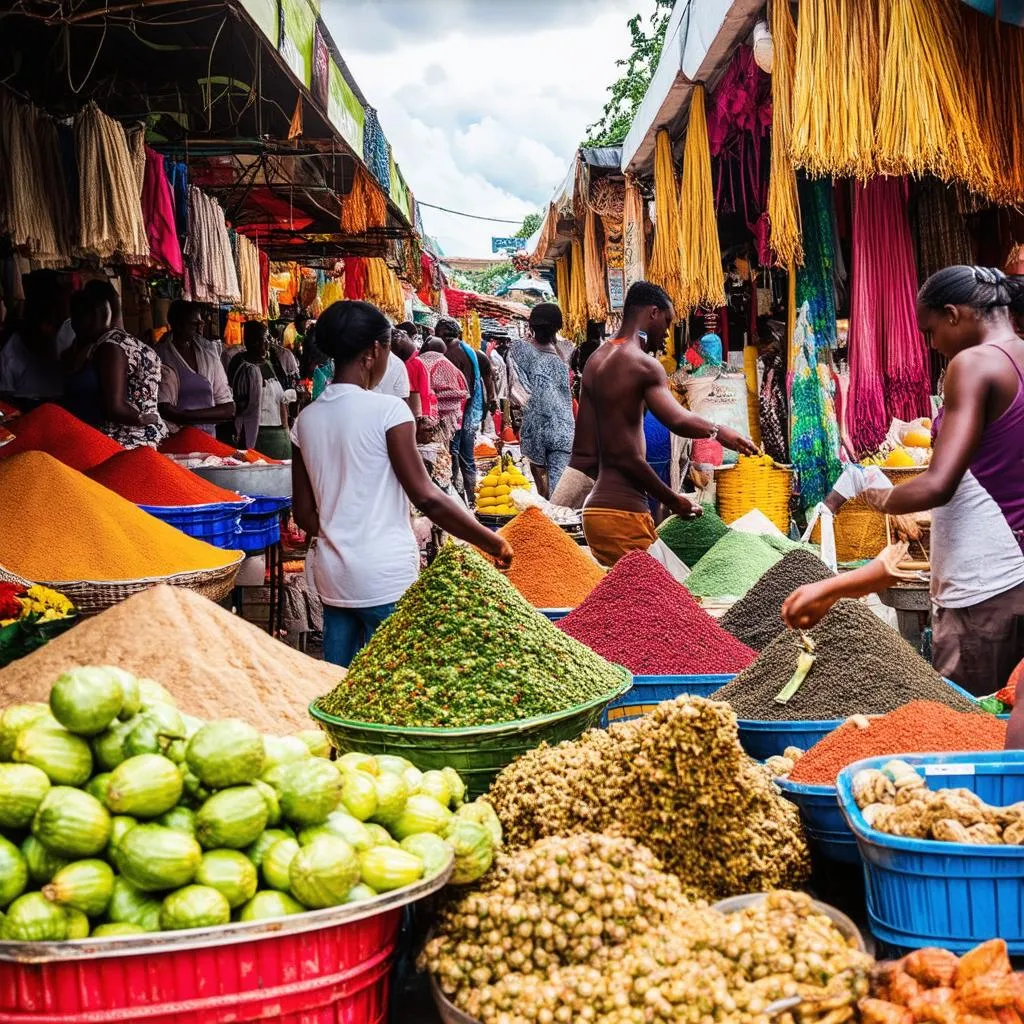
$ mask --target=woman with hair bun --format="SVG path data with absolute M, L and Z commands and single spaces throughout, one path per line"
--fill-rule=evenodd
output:
M 367 302 L 345 301 L 332 304 L 317 320 L 316 344 L 334 363 L 333 380 L 318 399 L 300 413 L 292 430 L 294 518 L 312 540 L 306 568 L 324 604 L 324 652 L 326 661 L 347 667 L 417 576 L 420 556 L 410 520 L 410 502 L 443 530 L 484 550 L 504 569 L 511 563 L 512 551 L 506 540 L 481 525 L 462 505 L 445 495 L 430 479 L 416 447 L 416 424 L 411 410 L 401 398 L 372 391 L 386 373 L 390 352 L 391 324 L 380 310 Z
M 1009 310 L 1021 293 L 1021 278 L 1008 278 L 997 268 L 951 266 L 931 276 L 918 291 L 917 325 L 935 350 L 950 360 L 945 377 L 944 404 L 933 425 L 933 456 L 926 471 L 896 488 L 864 491 L 864 498 L 879 511 L 895 515 L 931 510 L 931 593 L 933 605 L 933 662 L 935 669 L 979 697 L 1004 687 L 1013 668 L 1024 658 L 1024 342 L 1015 333 Z M 858 591 L 855 580 L 802 587 L 788 599 L 782 614 L 790 626 L 805 627 L 817 621 L 840 596 L 856 596 L 889 585 L 875 576 Z M 1024 704 L 1021 700 L 1019 722 L 1012 722 L 1007 746 L 1024 747 Z

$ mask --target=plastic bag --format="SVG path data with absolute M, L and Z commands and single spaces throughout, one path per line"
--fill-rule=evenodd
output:
M 749 423 L 746 377 L 742 374 L 723 372 L 712 375 L 690 377 L 685 383 L 686 404 L 692 412 L 720 426 L 730 427 L 744 437 L 748 437 L 750 432 Z M 724 464 L 734 464 L 738 458 L 737 453 L 726 450 L 724 454 Z
M 673 577 L 678 583 L 683 584 L 692 572 L 671 550 L 664 542 L 658 539 L 648 549 L 647 553 L 660 563 Z
M 865 467 L 854 463 L 848 463 L 839 477 L 833 485 L 832 490 L 848 500 L 855 498 L 865 491 L 871 489 L 890 489 L 893 485 L 879 467 L 873 465 Z
M 823 562 L 835 573 L 838 569 L 834 525 L 834 516 L 830 509 L 821 502 L 814 509 L 808 522 L 808 526 L 800 541 L 804 543 L 810 543 L 810 538 L 815 526 L 820 522 L 820 556 Z

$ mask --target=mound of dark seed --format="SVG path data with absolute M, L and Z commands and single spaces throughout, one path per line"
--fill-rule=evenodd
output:
M 816 661 L 795 695 L 785 705 L 775 702 L 774 698 L 794 674 L 801 648 L 799 632 L 790 630 L 774 639 L 751 666 L 713 694 L 711 699 L 729 702 L 740 719 L 765 720 L 815 720 L 844 719 L 855 714 L 884 714 L 914 700 L 935 701 L 960 711 L 979 711 L 978 706 L 952 689 L 897 632 L 883 622 L 861 602 L 845 599 L 838 602 L 808 634 L 815 644 Z
M 832 574 L 819 557 L 806 550 L 792 549 L 780 561 L 766 571 L 740 601 L 733 605 L 720 620 L 720 624 L 734 636 L 755 650 L 761 651 L 785 629 L 781 616 L 782 605 L 792 592 L 801 586 L 826 579 Z

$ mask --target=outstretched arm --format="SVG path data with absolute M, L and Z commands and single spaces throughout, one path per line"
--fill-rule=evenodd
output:
M 975 366 L 965 368 L 959 355 L 948 367 L 946 379 L 942 430 L 936 443 L 929 468 L 909 482 L 890 489 L 865 491 L 864 498 L 876 509 L 891 514 L 902 514 L 929 510 L 947 504 L 952 498 L 969 467 L 985 428 L 985 410 L 992 380 Z
M 460 504 L 442 492 L 430 478 L 415 445 L 415 423 L 408 422 L 396 425 L 386 432 L 388 452 L 392 467 L 411 502 L 434 523 L 453 536 L 472 544 L 490 554 L 501 568 L 506 568 L 511 564 L 512 548 L 504 538 L 485 527 Z
M 664 368 L 652 357 L 644 397 L 647 408 L 662 424 L 672 432 L 683 437 L 698 438 L 716 437 L 723 447 L 748 455 L 758 454 L 759 450 L 750 439 L 727 427 L 717 427 L 711 422 L 683 408 L 671 393 Z

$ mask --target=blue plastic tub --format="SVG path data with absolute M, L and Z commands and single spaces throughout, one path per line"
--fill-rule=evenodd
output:
M 541 608 L 537 610 L 548 619 L 552 623 L 557 622 L 566 617 L 573 609 L 569 608 Z
M 788 746 L 795 746 L 805 751 L 843 723 L 844 719 L 827 720 L 787 721 L 745 720 L 739 718 L 738 723 L 740 743 L 751 757 L 762 761 L 774 755 L 781 755 Z
M 632 689 L 614 700 L 608 705 L 601 720 L 601 726 L 606 727 L 611 722 L 619 722 L 637 718 L 649 712 L 656 705 L 684 694 L 702 697 L 707 697 L 733 679 L 735 675 L 635 675 Z
M 827 858 L 846 863 L 860 863 L 860 858 L 855 837 L 844 817 L 839 805 L 836 786 L 832 785 L 794 783 L 785 777 L 774 779 L 775 783 L 786 797 L 798 806 L 806 835 Z
M 892 836 L 868 827 L 852 795 L 852 781 L 858 770 L 881 767 L 891 756 L 865 759 L 845 767 L 836 781 L 841 809 L 856 838 L 864 868 L 869 927 L 877 939 L 902 951 L 937 945 L 961 954 L 984 940 L 999 936 L 1006 940 L 1011 956 L 1024 956 L 1024 847 L 949 843 Z M 1007 805 L 1024 799 L 1024 751 L 999 751 L 991 752 L 900 755 L 900 759 L 920 769 L 931 789 L 965 787 L 992 805 Z
M 238 502 L 211 504 L 196 506 L 156 506 L 138 505 L 140 509 L 191 537 L 225 549 L 239 550 L 238 540 L 241 528 L 242 513 L 250 504 L 249 498 L 242 498 Z

